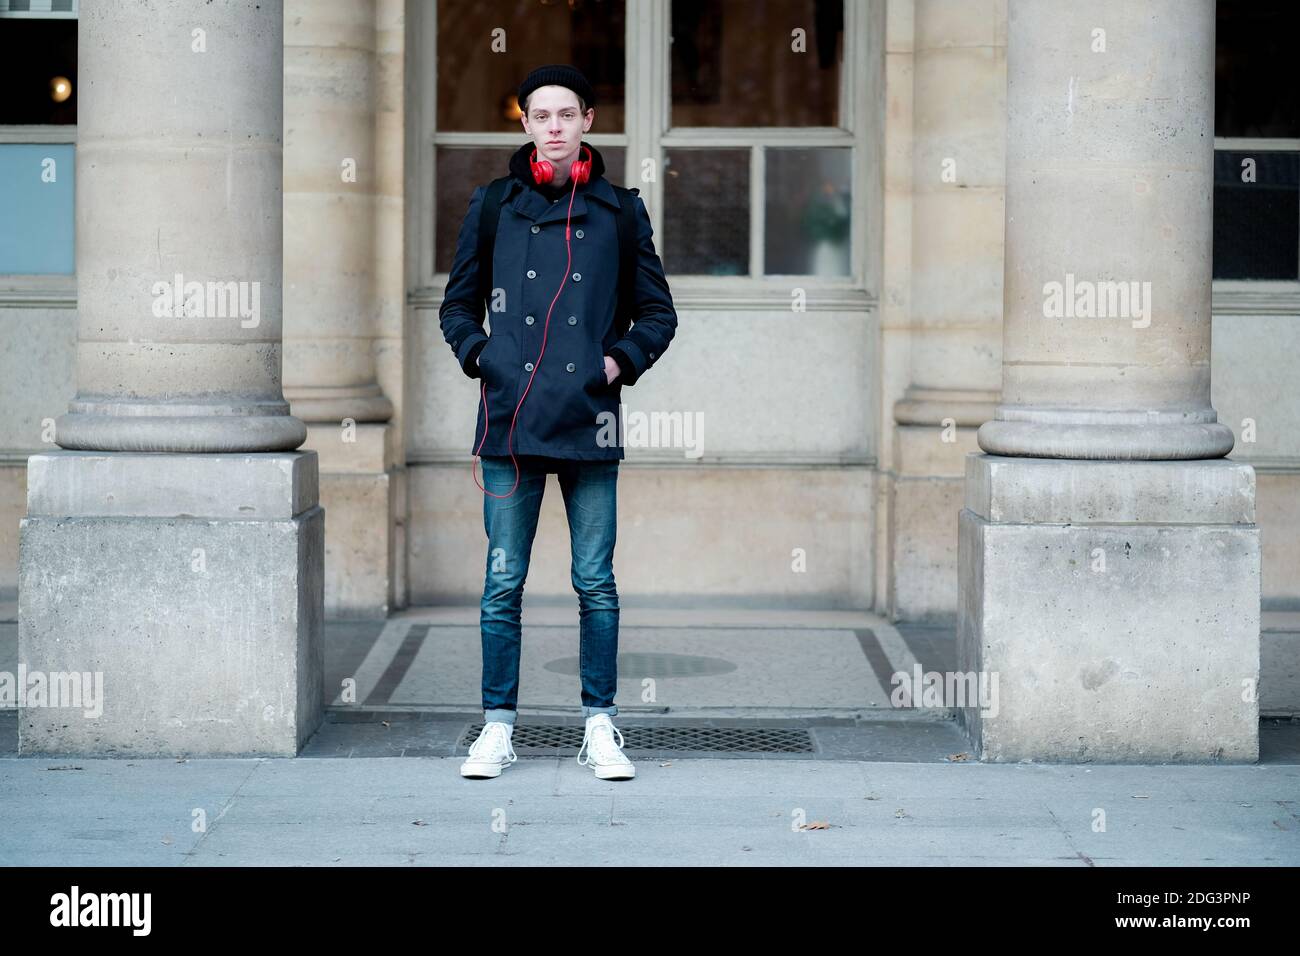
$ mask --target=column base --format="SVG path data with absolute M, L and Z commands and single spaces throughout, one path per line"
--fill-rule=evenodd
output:
M 60 448 L 85 451 L 197 453 L 290 452 L 302 445 L 308 432 L 302 421 L 290 415 L 287 402 L 258 402 L 220 407 L 119 402 L 95 402 L 78 399 L 71 402 L 70 411 L 55 419 L 55 439 Z
M 889 560 L 885 563 L 888 579 L 886 609 L 895 620 L 952 624 L 956 619 L 957 516 L 962 506 L 965 455 L 976 450 L 976 428 L 992 417 L 998 396 L 997 391 L 939 389 L 910 385 L 894 407 L 894 476 L 888 526 Z
M 338 424 L 349 418 L 355 422 L 386 423 L 394 416 L 394 408 L 390 399 L 384 395 L 380 385 L 373 383 L 368 385 L 354 386 L 285 386 L 284 393 L 291 406 L 292 414 L 304 422 Z
M 1113 462 L 1015 458 L 971 454 L 966 463 L 966 506 L 960 514 L 958 670 L 981 675 L 991 694 L 957 711 L 980 760 L 1084 762 L 1256 762 L 1259 750 L 1260 556 L 1253 467 L 1233 461 Z
M 978 451 L 974 427 L 948 428 L 899 425 L 895 431 L 895 463 L 897 472 L 893 480 L 888 527 L 890 560 L 886 564 L 890 580 L 888 610 L 894 619 L 903 621 L 954 624 L 957 612 L 957 517 L 963 505 L 965 456 Z
M 998 395 L 997 390 L 973 390 L 928 388 L 910 385 L 906 390 L 903 398 L 896 402 L 894 408 L 894 417 L 897 424 L 943 427 L 949 418 L 958 426 L 979 426 L 994 417 Z
M 1185 414 L 1158 414 L 1011 410 L 1004 406 L 998 408 L 998 418 L 984 422 L 978 433 L 979 446 L 990 455 L 1072 459 L 1141 461 L 1160 460 L 1198 460 L 1220 458 L 1232 452 L 1235 437 L 1231 429 L 1215 420 L 1215 412 L 1211 409 Z
M 388 424 L 359 423 L 345 431 L 336 423 L 328 425 L 308 424 L 308 447 L 319 454 L 322 504 L 331 515 L 330 534 L 325 556 L 325 610 L 328 619 L 384 619 L 397 605 L 400 585 L 398 572 L 404 559 L 400 534 L 406 520 L 400 470 L 395 463 L 396 428 Z
M 197 455 L 56 452 L 29 459 L 28 514 L 20 523 L 19 602 L 19 665 L 27 676 L 26 702 L 19 700 L 19 750 L 21 754 L 176 755 L 295 755 L 323 720 L 323 593 L 324 511 L 318 506 L 316 453 Z M 83 675 L 80 690 L 103 689 L 96 706 L 32 698 L 33 675 L 47 675 L 51 687 L 64 675 Z

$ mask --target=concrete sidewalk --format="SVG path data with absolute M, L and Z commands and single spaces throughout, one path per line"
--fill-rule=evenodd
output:
M 745 759 L 637 760 L 637 779 L 602 783 L 571 757 L 522 758 L 495 780 L 463 780 L 458 774 L 459 758 L 301 758 L 291 759 L 0 759 L 0 863 L 7 865 L 224 865 L 601 864 L 1051 865 L 1055 866 L 1204 865 L 1294 866 L 1300 863 L 1300 766 L 1291 763 L 1236 766 L 1008 765 Z M 797 825 L 822 822 L 829 828 L 800 830 Z
M 953 636 L 944 630 L 899 628 L 860 612 L 627 610 L 620 645 L 619 725 L 639 774 L 633 781 L 601 782 L 574 760 L 577 749 L 532 749 L 522 744 L 529 728 L 577 727 L 577 626 L 572 608 L 526 608 L 517 763 L 496 780 L 464 780 L 457 771 L 481 714 L 478 705 L 477 611 L 473 608 L 412 609 L 375 622 L 331 622 L 327 636 L 326 685 L 332 698 L 325 722 L 297 759 L 16 756 L 17 712 L 0 710 L 0 865 L 203 865 L 620 864 L 1197 866 L 1300 866 L 1300 721 L 1264 721 L 1259 765 L 980 765 L 947 709 L 889 706 L 890 674 L 953 666 Z M 741 728 L 805 735 L 809 746 L 797 752 L 636 751 L 648 728 L 677 728 L 721 739 Z M 0 669 L 17 665 L 16 626 L 0 624 Z M 356 683 L 356 701 L 347 705 L 334 695 L 348 677 Z M 647 677 L 656 685 L 652 700 L 642 690 Z

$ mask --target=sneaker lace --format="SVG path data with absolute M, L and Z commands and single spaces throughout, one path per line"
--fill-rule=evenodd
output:
M 621 749 L 624 745 L 624 737 L 609 719 L 599 719 L 591 722 L 587 728 L 582 746 L 579 751 L 577 761 L 580 765 L 588 765 L 593 758 L 598 763 L 618 763 L 627 760 Z M 588 751 L 588 760 L 582 760 L 583 748 Z M 618 742 L 613 741 L 616 733 Z
M 518 759 L 513 749 L 510 732 L 505 722 L 489 721 L 469 749 L 468 756 L 477 758 L 493 751 L 504 750 L 509 761 L 513 763 Z

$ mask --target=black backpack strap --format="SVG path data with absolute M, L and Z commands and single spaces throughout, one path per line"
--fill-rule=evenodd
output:
M 478 234 L 477 255 L 478 297 L 483 304 L 485 317 L 491 310 L 493 252 L 503 197 L 513 177 L 507 176 L 492 181 L 486 191 L 480 213 Z
M 616 327 L 620 338 L 626 334 L 635 317 L 635 285 L 637 262 L 637 243 L 636 198 L 639 194 L 639 189 L 612 186 L 621 204 L 617 219 L 617 231 L 619 251 L 618 298 L 618 313 L 616 317 Z

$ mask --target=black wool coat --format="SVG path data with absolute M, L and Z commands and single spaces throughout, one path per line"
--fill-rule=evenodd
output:
M 593 177 L 572 196 L 569 250 L 564 237 L 572 180 L 558 190 L 532 183 L 527 160 L 533 146 L 530 140 L 516 152 L 510 161 L 511 181 L 503 197 L 492 264 L 490 335 L 484 332 L 484 306 L 479 297 L 477 251 L 478 225 L 487 185 L 476 186 L 459 232 L 456 253 L 439 314 L 442 333 L 466 376 L 483 379 L 490 418 L 485 418 L 482 391 L 472 452 L 482 455 L 531 455 L 562 459 L 597 460 L 623 459 L 621 387 L 633 384 L 664 355 L 675 334 L 677 318 L 661 262 L 654 248 L 650 218 L 639 195 L 635 195 L 637 230 L 635 309 L 630 328 L 620 337 L 615 321 L 618 287 L 617 195 L 603 175 L 604 160 L 591 145 Z M 621 370 L 612 385 L 606 382 L 603 358 L 613 357 Z M 506 444 L 516 406 L 527 388 L 509 449 Z

